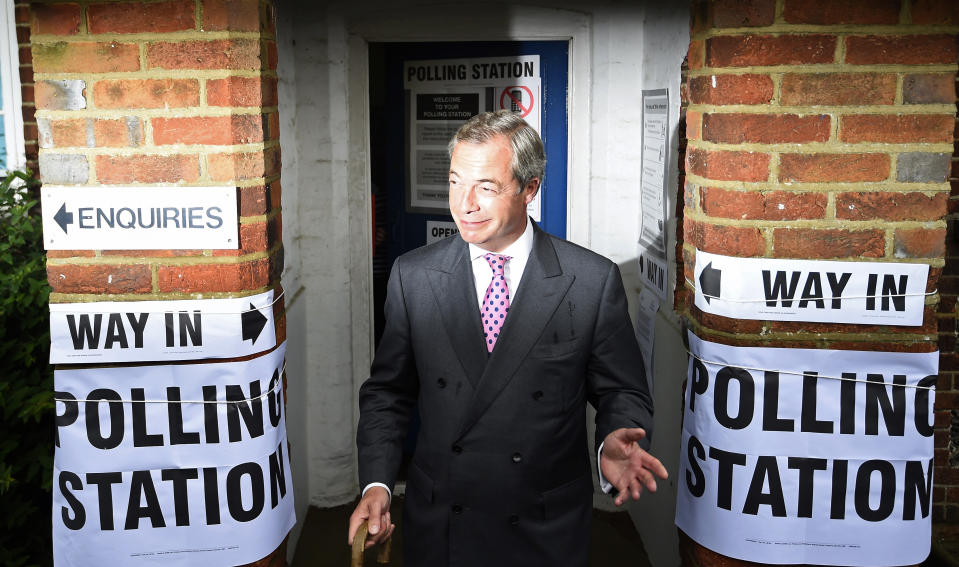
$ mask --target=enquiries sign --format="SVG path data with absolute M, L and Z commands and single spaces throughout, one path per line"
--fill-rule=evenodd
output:
M 42 190 L 42 212 L 45 249 L 52 250 L 231 249 L 238 249 L 236 187 L 78 187 L 45 185 Z

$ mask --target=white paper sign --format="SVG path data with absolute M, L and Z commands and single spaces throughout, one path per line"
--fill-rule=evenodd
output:
M 436 221 L 426 220 L 426 227 L 427 232 L 426 237 L 426 244 L 431 244 L 452 235 L 460 233 L 454 221 Z
M 540 60 L 538 54 L 506 57 L 424 60 L 404 62 L 404 88 L 409 91 L 410 107 L 409 135 L 410 183 L 406 206 L 419 212 L 447 212 L 449 161 L 447 145 L 460 126 L 471 117 L 482 112 L 506 109 L 519 115 L 539 133 L 542 110 Z M 542 197 L 538 194 L 526 209 L 533 220 L 540 221 Z
M 676 524 L 699 544 L 727 556 L 761 563 L 888 566 L 920 563 L 930 551 L 934 387 L 939 353 L 898 353 L 805 349 L 733 347 L 704 341 L 689 333 L 690 358 L 686 388 Z
M 642 91 L 643 113 L 641 195 L 641 229 L 639 243 L 639 269 L 644 284 L 653 289 L 661 299 L 668 299 L 667 289 L 669 285 L 667 266 L 666 233 L 666 177 L 669 149 L 669 114 L 668 93 L 666 89 Z
M 127 302 L 110 302 L 50 304 L 51 363 L 135 362 L 240 357 L 270 350 L 276 343 L 272 304 L 274 292 L 270 290 L 255 296 L 223 299 Z
M 728 257 L 696 250 L 695 272 L 695 303 L 702 311 L 733 318 L 744 319 L 922 326 L 928 273 L 928 264 L 831 261 Z
M 295 522 L 292 481 L 287 444 L 281 376 L 286 343 L 265 356 L 243 362 L 65 370 L 55 371 L 56 406 L 56 446 L 53 483 L 53 556 L 57 567 L 99 565 L 241 565 L 261 559 L 276 549 Z M 197 403 L 202 400 L 234 403 Z
M 42 189 L 42 214 L 45 250 L 233 249 L 238 248 L 236 187 L 87 187 L 44 185 Z
M 658 295 L 647 288 L 642 288 L 638 297 L 638 312 L 635 324 L 635 333 L 644 361 L 645 371 L 650 393 L 654 392 L 653 385 L 653 363 L 656 320 L 660 305 L 660 301 Z

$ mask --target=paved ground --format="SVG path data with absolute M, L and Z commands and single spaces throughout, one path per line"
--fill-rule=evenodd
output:
M 347 522 L 354 506 L 350 505 L 326 509 L 310 507 L 291 567 L 347 567 L 350 563 L 350 550 L 346 543 Z M 651 567 L 639 536 L 626 512 L 607 512 L 595 510 L 593 519 L 591 565 L 606 567 Z M 402 552 L 401 535 L 402 497 L 396 497 L 393 502 L 391 514 L 397 526 L 392 550 L 391 567 L 402 567 Z M 377 566 L 373 550 L 367 553 L 364 565 L 368 567 Z

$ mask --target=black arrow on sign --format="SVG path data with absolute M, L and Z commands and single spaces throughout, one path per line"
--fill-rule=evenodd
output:
M 66 235 L 67 231 L 67 226 L 73 223 L 74 214 L 70 212 L 67 212 L 65 203 L 61 205 L 61 206 L 57 213 L 55 214 L 54 219 L 64 232 Z
M 251 340 L 253 345 L 267 322 L 267 318 L 259 312 L 251 302 L 249 311 L 243 312 L 241 316 L 242 330 L 242 340 Z
M 708 305 L 710 303 L 710 299 L 714 297 L 719 298 L 721 294 L 721 270 L 712 268 L 711 262 L 702 270 L 700 277 L 700 288 Z

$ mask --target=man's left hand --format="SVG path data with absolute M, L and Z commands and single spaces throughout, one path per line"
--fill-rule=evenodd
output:
M 657 487 L 655 477 L 666 479 L 669 475 L 661 462 L 639 446 L 637 442 L 646 437 L 645 430 L 641 428 L 621 428 L 609 433 L 605 439 L 600 460 L 600 469 L 604 478 L 619 491 L 614 501 L 616 507 L 621 505 L 629 498 L 638 501 L 644 487 L 651 492 L 655 492 Z

